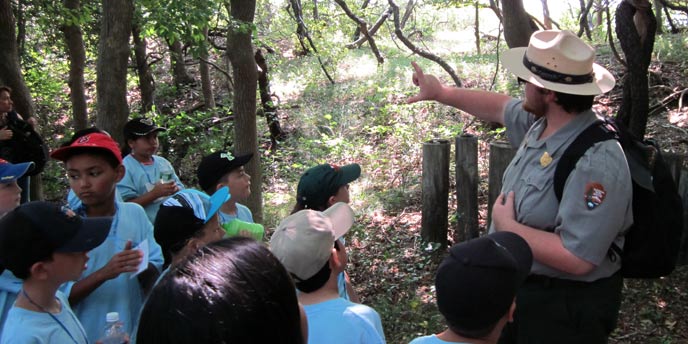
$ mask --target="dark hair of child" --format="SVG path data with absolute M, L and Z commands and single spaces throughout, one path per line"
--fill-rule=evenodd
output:
M 232 237 L 203 247 L 165 275 L 153 290 L 141 313 L 136 342 L 147 343 L 302 343 L 299 308 L 293 283 L 287 271 L 265 246 L 252 239 L 243 237 Z
M 48 240 L 46 240 L 45 235 L 33 229 L 29 223 L 25 222 L 16 227 L 11 230 L 2 231 L 2 237 L 0 237 L 0 251 L 2 252 L 3 260 L 0 269 L 8 269 L 18 278 L 23 280 L 30 277 L 30 270 L 34 263 L 45 261 L 51 261 L 54 249 Z
M 296 283 L 295 281 L 296 288 L 300 291 L 305 293 L 309 293 L 317 290 L 323 287 L 328 280 L 330 276 L 331 272 L 329 265 L 329 258 L 323 266 L 317 273 L 306 280 L 299 281 L 295 277 Z M 338 240 L 335 240 L 334 247 L 337 251 L 341 251 L 340 245 Z

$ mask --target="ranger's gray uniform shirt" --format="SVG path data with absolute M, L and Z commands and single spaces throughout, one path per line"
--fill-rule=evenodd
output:
M 522 100 L 512 100 L 507 104 L 504 115 L 507 136 L 512 147 L 519 149 L 504 174 L 502 193 L 514 192 L 514 203 L 516 219 L 519 223 L 541 230 L 550 230 L 559 235 L 565 248 L 578 257 L 597 266 L 590 273 L 580 276 L 572 275 L 550 267 L 537 261 L 533 262 L 531 273 L 545 276 L 584 281 L 591 281 L 610 276 L 620 268 L 620 259 L 617 255 L 613 261 L 609 256 L 610 247 L 613 242 L 623 248 L 623 233 L 632 223 L 632 187 L 630 173 L 623 150 L 617 140 L 609 140 L 597 143 L 582 156 L 565 183 L 561 204 L 557 200 L 553 187 L 554 171 L 561 155 L 579 134 L 598 119 L 592 110 L 581 113 L 559 130 L 545 139 L 538 139 L 547 124 L 545 118 L 536 119 L 522 108 Z M 591 185 L 602 186 L 604 193 L 600 203 L 590 208 L 586 201 L 586 192 Z M 547 159 L 541 160 L 545 152 L 553 159 L 547 164 Z M 490 232 L 494 232 L 494 225 L 491 225 Z

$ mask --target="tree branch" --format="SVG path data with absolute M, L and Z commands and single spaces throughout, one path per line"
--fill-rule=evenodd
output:
M 688 14 L 688 6 L 682 6 L 671 3 L 669 1 L 665 0 L 659 0 L 662 5 L 667 8 L 678 11 L 681 11 L 687 14 Z
M 611 17 L 609 7 L 607 7 L 605 12 L 606 12 L 607 31 L 608 35 L 608 39 L 610 47 L 617 61 L 625 67 L 627 67 L 625 60 L 621 57 L 616 48 L 614 42 L 611 25 Z
M 370 36 L 374 36 L 375 34 L 388 17 L 392 14 L 392 8 L 388 8 L 378 19 L 369 31 Z M 355 41 L 346 45 L 346 48 L 351 49 L 358 48 L 367 40 L 367 36 L 361 36 Z
M 199 57 L 199 61 L 200 60 L 210 65 L 220 72 L 226 76 L 232 88 L 234 88 L 234 85 L 232 77 L 231 77 L 227 71 L 223 69 L 219 66 L 212 62 L 206 59 Z
M 310 46 L 315 53 L 321 67 L 324 73 L 331 84 L 335 83 L 334 79 L 330 76 L 311 38 L 306 25 L 301 16 L 300 11 L 300 3 L 296 0 L 290 0 L 290 2 L 294 8 L 295 12 L 299 10 L 299 13 L 294 13 L 294 18 L 297 22 L 297 35 L 301 44 L 305 51 L 308 51 L 302 40 L 302 36 L 306 38 Z
M 496 1 L 492 0 L 490 0 L 490 4 L 489 7 L 495 14 L 499 20 L 500 23 L 503 23 L 503 20 L 501 11 Z
M 388 2 L 393 11 L 394 24 L 395 28 L 395 34 L 403 44 L 413 52 L 421 56 L 437 63 L 451 76 L 454 82 L 457 87 L 461 87 L 462 83 L 451 67 L 443 60 L 439 57 L 431 53 L 424 50 L 418 48 L 411 42 L 405 37 L 400 27 L 399 8 L 396 3 L 392 0 L 388 0 Z
M 489 89 L 491 91 L 493 88 L 496 82 L 496 78 L 499 70 L 500 59 L 499 58 L 499 45 L 501 38 L 502 29 L 502 25 L 500 21 L 498 32 L 496 45 L 495 49 L 496 55 L 496 60 L 495 71 L 493 75 L 492 82 Z
M 404 15 L 403 15 L 400 23 L 400 27 L 403 31 L 409 18 L 416 4 L 415 0 L 409 0 L 406 7 Z
M 590 36 L 589 34 L 589 30 L 587 30 L 588 21 L 587 20 L 587 16 L 592 6 L 593 2 L 593 0 L 588 0 L 588 1 L 587 5 L 583 8 L 581 13 L 579 17 L 579 26 L 580 26 L 579 30 L 577 34 L 578 37 L 581 37 L 584 31 Z M 581 3 L 582 5 L 582 0 Z
M 367 23 L 353 13 L 348 7 L 344 0 L 335 0 L 335 4 L 336 3 L 342 8 L 349 18 L 357 23 L 361 32 L 366 38 L 369 43 L 371 49 L 376 57 L 379 65 L 383 64 L 384 60 L 379 51 L 372 36 L 369 32 L 367 28 Z

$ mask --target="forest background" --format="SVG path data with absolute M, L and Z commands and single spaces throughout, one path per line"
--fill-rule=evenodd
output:
M 486 229 L 487 184 L 489 143 L 503 137 L 503 130 L 437 103 L 405 104 L 406 98 L 416 92 L 410 81 L 412 60 L 450 84 L 521 95 L 515 79 L 499 67 L 498 56 L 506 48 L 526 45 L 531 32 L 537 28 L 550 27 L 573 30 L 598 49 L 597 62 L 611 69 L 618 81 L 615 90 L 597 98 L 595 107 L 601 114 L 624 114 L 638 133 L 657 138 L 663 149 L 684 155 L 688 149 L 686 81 L 688 71 L 687 1 L 536 1 L 352 0 L 318 1 L 282 0 L 263 1 L 241 0 L 0 0 L 0 83 L 11 85 L 16 108 L 23 116 L 36 116 L 45 140 L 52 149 L 78 129 L 97 125 L 121 140 L 121 128 L 128 118 L 145 115 L 170 130 L 161 136 L 161 154 L 171 160 L 186 186 L 196 187 L 195 169 L 202 155 L 218 149 L 257 153 L 248 169 L 253 177 L 253 196 L 247 203 L 269 231 L 292 210 L 299 175 L 308 167 L 325 162 L 336 164 L 360 163 L 364 175 L 351 185 L 352 203 L 358 220 L 347 239 L 353 284 L 363 301 L 380 312 L 389 343 L 404 343 L 421 334 L 436 333 L 444 327 L 435 305 L 433 283 L 435 269 L 446 251 L 443 246 L 420 239 L 422 142 L 470 133 L 479 137 L 480 199 L 480 230 Z M 688 269 L 680 266 L 672 276 L 657 280 L 626 280 L 620 323 L 611 340 L 615 343 L 688 343 L 688 327 L 683 316 L 688 313 Z M 61 166 L 51 161 L 42 175 L 32 181 L 34 198 L 63 201 L 68 185 Z M 456 195 L 449 192 L 449 244 L 456 242 Z M 451 163 L 451 191 L 455 189 L 454 167 Z

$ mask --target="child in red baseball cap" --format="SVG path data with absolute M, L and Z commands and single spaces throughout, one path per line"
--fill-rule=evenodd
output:
M 116 197 L 116 185 L 122 178 L 125 172 L 118 144 L 105 132 L 89 130 L 79 133 L 66 144 L 51 153 L 51 157 L 64 162 L 71 188 L 80 200 L 82 205 L 73 210 L 83 217 L 96 217 L 107 216 L 113 219 L 109 234 L 105 242 L 90 252 L 90 263 L 83 275 L 76 283 L 70 281 L 63 288 L 86 332 L 89 342 L 95 342 L 101 335 L 106 323 L 105 315 L 109 312 L 118 312 L 127 333 L 131 333 L 144 300 L 144 292 L 152 285 L 160 271 L 163 261 L 161 249 L 154 238 L 152 226 L 143 208 L 136 203 L 119 201 Z M 144 260 L 144 254 L 147 250 L 147 261 Z

